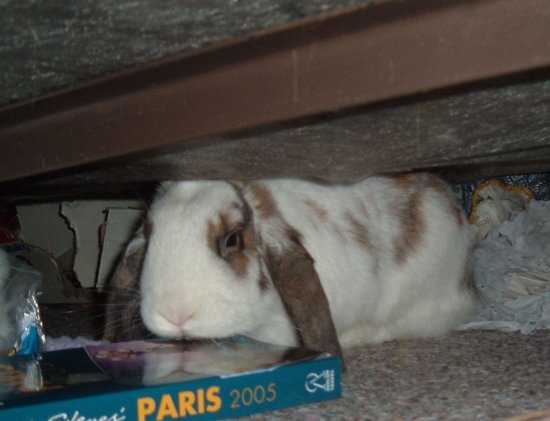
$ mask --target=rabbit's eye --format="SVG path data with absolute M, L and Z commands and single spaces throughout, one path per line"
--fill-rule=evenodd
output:
M 221 256 L 225 258 L 236 252 L 243 250 L 244 246 L 243 237 L 242 231 L 231 231 L 221 238 L 218 244 L 219 251 Z

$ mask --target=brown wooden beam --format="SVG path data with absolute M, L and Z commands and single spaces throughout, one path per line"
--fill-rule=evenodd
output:
M 310 18 L 250 37 L 231 41 L 159 61 L 138 69 L 105 78 L 33 101 L 0 109 L 0 182 L 13 180 L 141 151 L 176 145 L 188 140 L 217 135 L 433 90 L 550 66 L 550 3 L 545 0 L 406 0 L 382 2 Z

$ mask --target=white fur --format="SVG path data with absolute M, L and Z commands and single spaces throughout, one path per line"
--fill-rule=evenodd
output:
M 351 186 L 326 186 L 298 180 L 268 180 L 255 183 L 269 191 L 278 211 L 276 216 L 262 220 L 248 184 L 243 186 L 244 197 L 252 208 L 255 231 L 263 244 L 284 251 L 286 245 L 283 227 L 290 226 L 299 233 L 302 244 L 315 261 L 315 267 L 329 301 L 331 311 L 341 344 L 345 347 L 403 337 L 433 336 L 445 333 L 466 320 L 474 308 L 473 293 L 460 286 L 467 267 L 468 253 L 474 237 L 471 227 L 464 220 L 459 224 L 450 204 L 451 196 L 436 188 L 421 189 L 419 211 L 427 227 L 420 243 L 403 263 L 396 262 L 395 245 L 405 231 L 398 216 L 407 203 L 403 192 L 390 177 L 372 177 Z M 260 288 L 257 280 L 261 272 L 269 279 L 268 265 L 259 250 L 245 250 L 250 261 L 246 277 L 240 276 L 207 244 L 208 221 L 218 221 L 221 211 L 238 221 L 241 212 L 231 204 L 241 200 L 234 187 L 227 182 L 189 181 L 166 185 L 153 204 L 149 216 L 154 226 L 144 263 L 141 279 L 143 321 L 152 332 L 165 337 L 221 337 L 242 334 L 264 341 L 285 344 L 296 344 L 296 335 L 276 290 L 272 285 L 266 291 Z M 371 248 L 358 244 L 349 216 L 366 228 Z M 324 216 L 312 206 L 313 201 Z

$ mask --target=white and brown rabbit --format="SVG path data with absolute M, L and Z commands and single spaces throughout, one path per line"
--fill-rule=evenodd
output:
M 240 334 L 268 342 L 293 345 L 299 344 L 340 354 L 340 344 L 345 347 L 406 337 L 422 337 L 444 334 L 467 320 L 476 306 L 469 264 L 469 252 L 475 236 L 458 203 L 439 179 L 427 174 L 410 174 L 396 177 L 372 177 L 353 185 L 322 185 L 305 181 L 281 179 L 241 183 L 218 181 L 189 181 L 164 184 L 152 204 L 146 221 L 128 247 L 113 281 L 123 291 L 139 281 L 141 318 L 150 332 L 165 338 L 216 338 Z M 137 300 L 126 315 L 107 314 L 107 339 L 126 339 L 127 325 L 119 330 L 115 329 L 117 318 L 132 320 L 138 316 Z M 124 294 L 114 294 L 110 301 L 114 309 Z

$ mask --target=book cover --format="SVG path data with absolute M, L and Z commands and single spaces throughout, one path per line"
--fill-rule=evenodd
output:
M 338 358 L 329 354 L 302 349 L 277 346 L 240 338 L 234 340 L 199 342 L 138 341 L 97 345 L 25 356 L 5 357 L 0 360 L 0 419 L 23 421 L 128 421 L 211 420 L 228 418 L 341 397 L 341 366 Z

